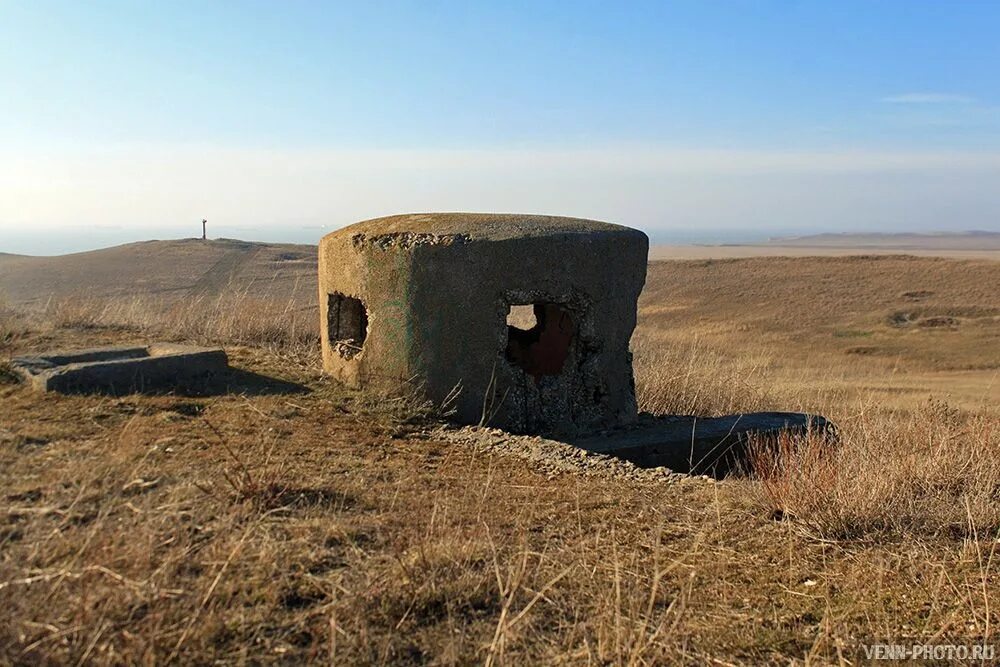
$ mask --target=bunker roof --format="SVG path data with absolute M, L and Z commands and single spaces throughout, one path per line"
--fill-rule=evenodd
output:
M 450 212 L 446 213 L 421 213 L 397 215 L 362 221 L 331 233 L 327 237 L 363 235 L 368 238 L 399 235 L 460 236 L 468 240 L 505 240 L 517 238 L 536 238 L 552 236 L 602 234 L 645 235 L 640 231 L 619 225 L 586 219 L 557 216 L 515 214 Z

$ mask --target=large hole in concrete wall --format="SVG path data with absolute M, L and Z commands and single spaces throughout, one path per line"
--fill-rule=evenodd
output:
M 570 312 L 558 304 L 541 302 L 532 304 L 511 306 L 507 318 L 508 339 L 505 356 L 510 363 L 522 369 L 538 383 L 543 376 L 555 376 L 561 373 L 576 333 L 576 324 Z
M 329 341 L 332 347 L 340 356 L 349 360 L 361 351 L 367 334 L 368 321 L 367 310 L 361 300 L 338 293 L 328 294 L 327 324 Z

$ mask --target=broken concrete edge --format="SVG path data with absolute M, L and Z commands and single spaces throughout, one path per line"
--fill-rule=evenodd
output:
M 228 371 L 228 358 L 223 348 L 210 348 L 169 343 L 153 343 L 143 346 L 125 346 L 53 352 L 32 356 L 14 357 L 10 363 L 11 369 L 36 390 L 72 393 L 109 392 L 116 393 L 180 387 L 208 376 Z
M 583 233 L 591 234 L 604 232 L 619 233 L 625 231 L 639 234 L 643 233 L 624 226 L 597 220 L 563 216 L 511 213 L 454 212 L 425 212 L 400 214 L 364 220 L 331 232 L 327 237 L 348 236 L 355 245 L 377 246 L 383 249 L 421 245 L 444 245 L 463 244 L 478 241 L 491 241 L 572 235 Z

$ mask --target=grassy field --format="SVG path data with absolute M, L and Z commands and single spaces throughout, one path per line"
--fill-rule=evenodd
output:
M 653 262 L 640 304 L 640 325 L 634 342 L 641 353 L 685 349 L 701 364 L 718 364 L 723 377 L 738 377 L 766 389 L 778 405 L 829 410 L 866 405 L 879 410 L 897 408 L 909 411 L 933 396 L 970 410 L 995 410 L 1000 404 L 1000 263 L 984 260 L 965 261 L 905 256 L 856 256 L 852 257 L 762 258 Z
M 141 340 L 150 336 L 225 344 L 234 365 L 269 378 L 218 396 L 38 396 L 0 371 L 0 660 L 11 663 L 320 662 L 335 664 L 856 664 L 865 660 L 860 644 L 873 641 L 1000 642 L 1000 593 L 996 557 L 1000 534 L 1000 262 L 890 256 L 653 262 L 640 304 L 640 325 L 634 341 L 639 399 L 648 411 L 705 415 L 773 408 L 814 410 L 837 421 L 843 440 L 835 451 L 816 442 L 786 442 L 778 452 L 759 451 L 751 478 L 670 482 L 543 471 L 521 459 L 445 441 L 432 408 L 410 396 L 380 397 L 345 390 L 319 374 L 311 296 L 262 299 L 229 276 L 229 288 L 178 301 L 160 295 L 56 298 L 31 313 L 6 309 L 0 315 L 0 358 L 32 350 Z

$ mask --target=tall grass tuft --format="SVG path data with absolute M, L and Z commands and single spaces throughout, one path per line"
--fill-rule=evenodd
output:
M 796 440 L 784 437 L 776 446 L 758 446 L 753 449 L 750 463 L 759 502 L 784 517 L 791 518 L 821 537 L 839 539 L 883 534 L 910 535 L 915 533 L 969 537 L 1000 532 L 1000 419 L 989 415 L 963 413 L 939 401 L 929 401 L 921 411 L 908 415 L 862 414 L 842 425 L 840 443 L 835 447 L 817 437 Z
M 776 402 L 765 385 L 763 376 L 767 361 L 750 356 L 733 361 L 712 352 L 696 340 L 685 344 L 665 344 L 646 336 L 637 335 L 633 340 L 633 351 L 637 398 L 640 411 L 659 414 L 711 416 L 772 409 Z

